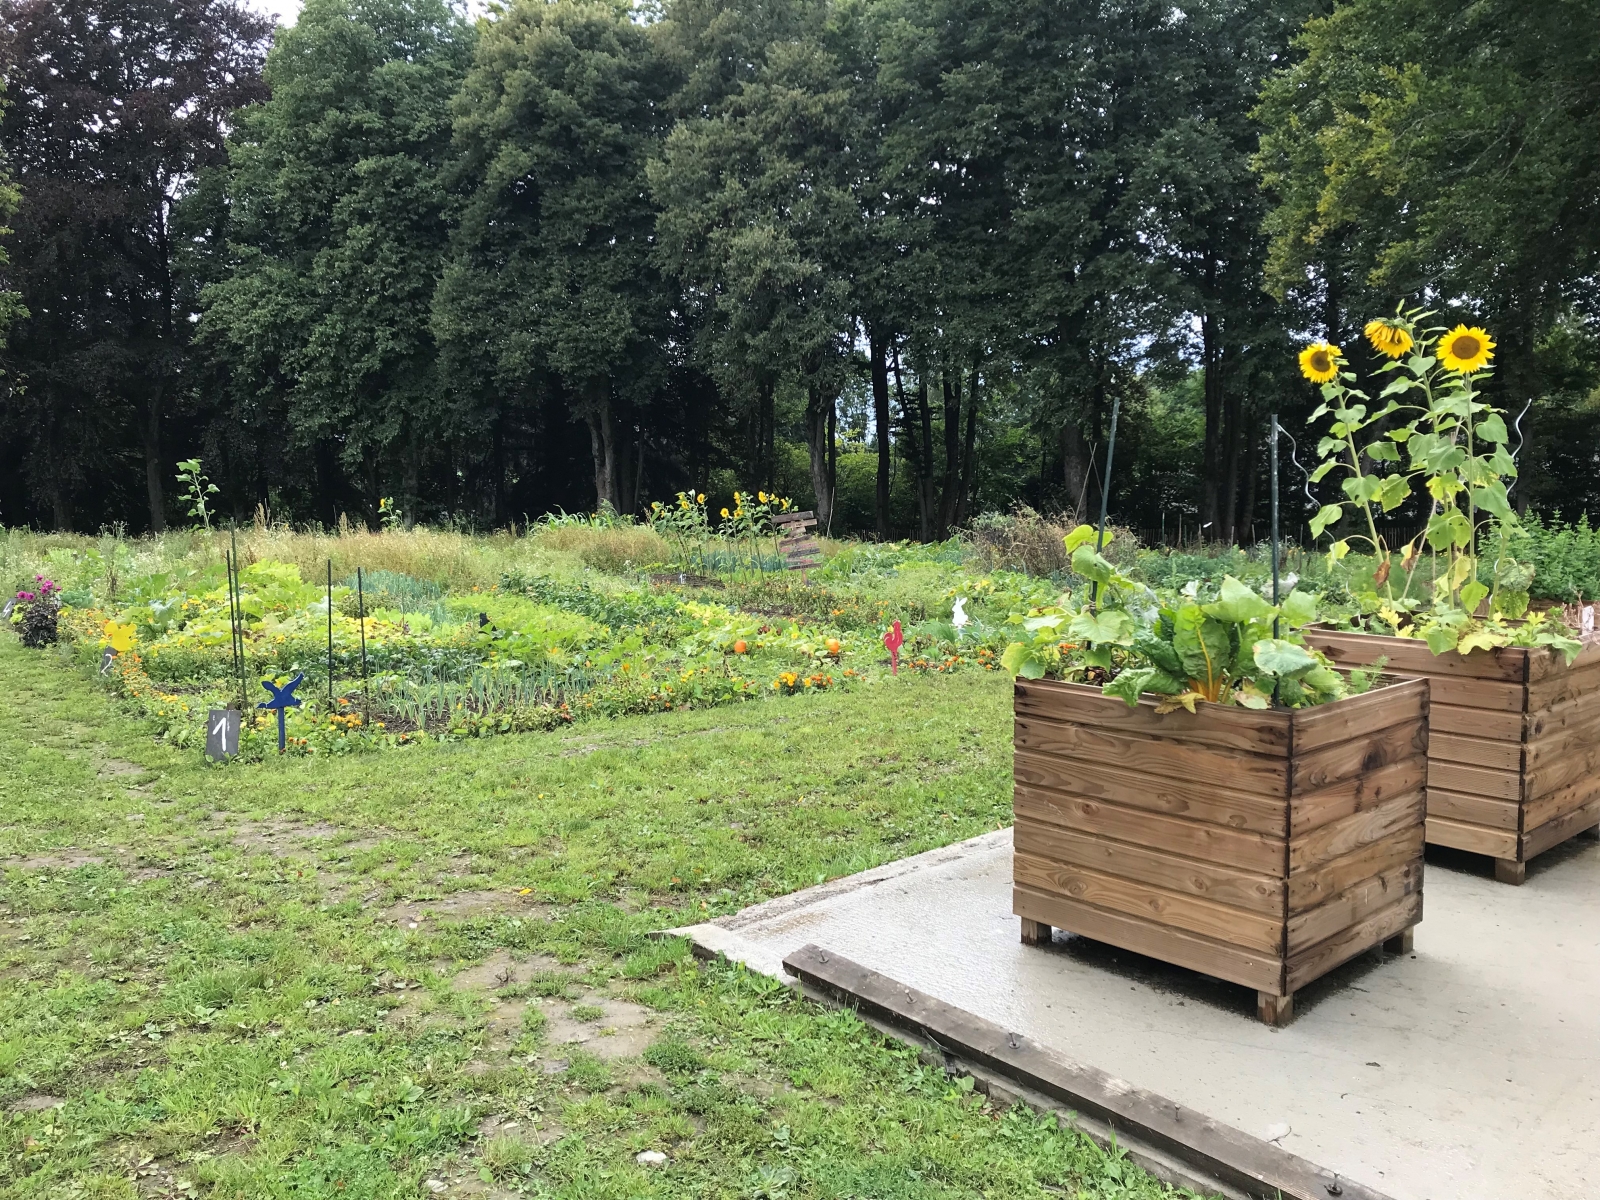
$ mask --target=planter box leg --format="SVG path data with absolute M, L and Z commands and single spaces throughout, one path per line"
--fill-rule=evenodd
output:
M 1052 940 L 1052 926 L 1023 917 L 1021 921 L 1021 942 L 1026 945 L 1049 945 Z
M 1526 874 L 1526 863 L 1510 859 L 1496 858 L 1494 862 L 1494 874 L 1497 882 L 1513 885 L 1520 885 L 1525 882 Z
M 1416 927 L 1412 926 L 1383 942 L 1384 951 L 1395 954 L 1408 954 L 1414 951 L 1414 931 Z
M 1600 839 L 1600 825 L 1597 825 L 1587 830 L 1581 832 L 1578 836 L 1588 837 L 1594 839 Z
M 1258 1018 L 1263 1022 L 1273 1026 L 1283 1026 L 1293 1018 L 1293 995 L 1280 996 L 1258 990 Z

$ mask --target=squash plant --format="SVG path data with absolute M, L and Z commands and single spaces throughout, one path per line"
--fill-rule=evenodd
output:
M 1319 463 L 1310 475 L 1312 483 L 1338 473 L 1344 500 L 1323 504 L 1309 524 L 1315 538 L 1350 514 L 1365 531 L 1334 539 L 1329 549 L 1330 564 L 1344 559 L 1354 542 L 1366 542 L 1378 561 L 1370 589 L 1356 594 L 1363 624 L 1400 636 L 1425 638 L 1435 654 L 1511 645 L 1549 645 L 1575 657 L 1580 645 L 1542 615 L 1527 617 L 1532 570 L 1506 553 L 1507 537 L 1496 538 L 1499 551 L 1486 573 L 1477 548 L 1487 527 L 1512 530 L 1518 521 L 1507 496 L 1507 481 L 1517 475 L 1503 413 L 1483 400 L 1478 385 L 1488 374 L 1495 343 L 1481 327 L 1424 327 L 1429 311 L 1399 309 L 1392 318 L 1368 322 L 1364 335 L 1385 360 L 1377 372 L 1384 385 L 1375 398 L 1360 388 L 1338 347 L 1318 342 L 1300 355 L 1302 374 L 1321 385 L 1321 401 L 1310 421 L 1332 418 L 1318 446 Z M 1411 497 L 1419 479 L 1431 503 L 1428 525 L 1402 548 L 1403 585 L 1396 589 L 1390 547 L 1377 529 L 1376 512 L 1390 513 Z M 1424 552 L 1429 566 L 1427 581 L 1421 577 Z
M 1155 594 L 1146 586 L 1124 575 L 1092 545 L 1097 539 L 1096 528 L 1083 523 L 1063 538 L 1074 574 L 1098 586 L 1098 601 L 1080 605 L 1071 592 L 1063 593 L 1055 605 L 1035 607 L 1024 614 L 1013 613 L 1008 621 L 1027 636 L 1011 642 L 1002 656 L 1002 665 L 1014 676 L 1101 680 L 1110 671 L 1119 652 L 1131 645 L 1137 627 L 1134 613 L 1156 611 Z M 1111 533 L 1099 538 L 1101 550 L 1111 542 Z

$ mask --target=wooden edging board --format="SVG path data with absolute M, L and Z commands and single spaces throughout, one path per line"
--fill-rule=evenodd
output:
M 1263 1200 L 1389 1200 L 1381 1193 L 1268 1143 L 1060 1053 L 816 945 L 810 943 L 784 958 L 782 966 L 808 989 L 927 1044 L 938 1047 L 949 1063 L 970 1063 L 1060 1103 L 1124 1136 L 1171 1156 L 1224 1185 L 1230 1192 Z

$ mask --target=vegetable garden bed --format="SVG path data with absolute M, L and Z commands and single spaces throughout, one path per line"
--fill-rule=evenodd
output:
M 1421 917 L 1429 683 L 1414 679 L 1310 708 L 1258 710 L 1215 704 L 1161 714 L 1149 696 L 1134 708 L 1092 686 L 1018 678 L 1015 689 L 1014 908 L 1026 943 L 1048 940 L 1052 926 L 1256 989 L 1260 1019 L 1278 1025 L 1291 1018 L 1295 991 L 1379 943 L 1402 951 Z
M 1419 640 L 1308 627 L 1306 641 L 1343 666 L 1366 665 L 1384 656 L 1387 672 L 1432 681 L 1427 799 L 1427 842 L 1494 857 L 1497 880 L 1521 885 L 1529 859 L 1600 823 L 1600 640 L 1591 640 L 1570 666 L 1557 650 L 1507 647 L 1464 654 L 1452 651 L 1436 656 Z

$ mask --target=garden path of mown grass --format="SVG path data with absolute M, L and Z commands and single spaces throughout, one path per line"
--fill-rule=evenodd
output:
M 901 680 L 856 692 L 575 726 L 566 731 L 352 757 L 212 768 L 148 739 L 94 684 L 53 654 L 27 651 L 0 637 L 0 1197 L 14 1198 L 171 1196 L 360 1198 L 429 1196 L 756 1197 L 1157 1196 L 1162 1189 L 1080 1137 L 1021 1111 L 1001 1114 L 847 1014 L 827 1011 L 743 970 L 695 964 L 680 942 L 650 942 L 644 934 L 995 828 L 1009 820 L 1009 686 L 994 674 Z M 665 1167 L 636 1164 L 643 1149 L 665 1151 Z

